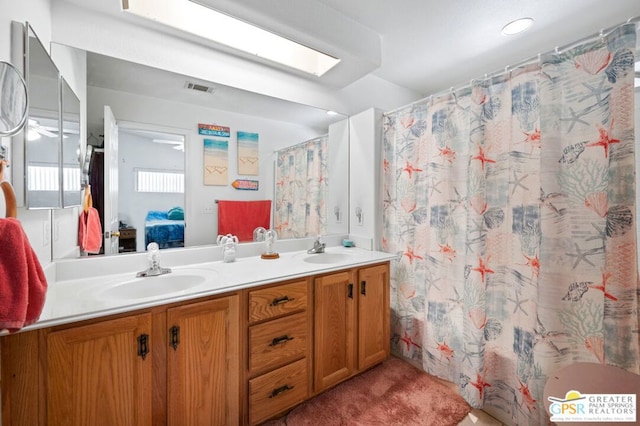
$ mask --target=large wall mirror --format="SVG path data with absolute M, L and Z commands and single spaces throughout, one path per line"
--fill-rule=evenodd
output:
M 28 209 L 45 208 L 62 208 L 62 202 L 60 182 L 60 140 L 61 136 L 60 127 L 60 88 L 59 73 L 51 58 L 31 26 L 27 23 L 24 27 L 25 43 L 25 79 L 27 84 L 29 101 L 27 129 L 24 133 L 25 139 L 25 202 Z
M 327 199 L 329 215 L 326 229 L 328 234 L 348 234 L 348 120 L 346 116 L 230 87 L 86 51 L 87 99 L 87 143 L 93 146 L 94 156 L 90 169 L 92 193 L 100 179 L 105 179 L 104 151 L 107 144 L 103 139 L 104 134 L 105 106 L 109 107 L 117 123 L 118 140 L 117 157 L 117 213 L 120 226 L 119 253 L 145 251 L 149 223 L 155 214 L 163 217 L 178 208 L 184 210 L 184 238 L 167 241 L 166 248 L 215 244 L 217 236 L 218 200 L 274 200 L 276 151 L 327 135 L 328 188 Z M 227 142 L 227 184 L 211 185 L 205 178 L 205 139 Z M 258 173 L 244 176 L 239 168 L 238 132 L 256 134 L 259 148 Z M 229 129 L 229 135 L 204 135 L 197 132 L 200 123 Z M 232 186 L 235 180 L 257 182 L 257 190 L 248 190 Z M 154 179 L 164 179 L 165 186 L 144 190 L 144 178 L 147 185 L 159 185 Z M 103 195 L 93 196 L 97 208 Z M 65 255 L 54 251 L 53 259 Z
M 81 205 L 81 185 L 82 175 L 80 162 L 81 158 L 80 133 L 80 100 L 63 77 L 61 79 L 61 104 L 62 118 L 61 122 L 62 128 L 61 150 L 62 174 L 62 202 L 64 208 Z
M 20 194 L 20 203 L 29 209 L 58 209 L 64 207 L 76 206 L 80 204 L 80 101 L 64 79 L 46 49 L 29 23 L 12 22 L 12 51 L 17 63 L 21 63 L 28 94 L 28 111 L 25 131 L 14 137 L 14 147 L 12 179 L 17 190 Z

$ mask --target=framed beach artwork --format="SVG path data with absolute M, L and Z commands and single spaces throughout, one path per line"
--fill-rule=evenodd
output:
M 238 175 L 259 175 L 259 160 L 258 137 L 258 133 L 253 133 L 238 131 L 237 134 L 238 158 Z
M 226 186 L 228 183 L 228 140 L 204 139 L 204 185 L 221 185 Z

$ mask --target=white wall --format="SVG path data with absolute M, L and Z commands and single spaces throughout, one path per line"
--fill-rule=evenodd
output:
M 103 134 L 99 127 L 103 113 L 103 105 L 109 105 L 118 121 L 126 121 L 129 128 L 134 123 L 170 128 L 187 135 L 186 152 L 185 185 L 187 189 L 185 212 L 186 227 L 185 238 L 185 245 L 213 244 L 217 236 L 217 207 L 214 203 L 216 199 L 256 200 L 273 198 L 274 150 L 299 143 L 317 136 L 317 131 L 290 123 L 264 119 L 257 117 L 204 108 L 95 87 L 89 87 L 88 92 L 89 133 Z M 203 136 L 197 133 L 197 123 L 216 124 L 230 127 L 231 133 L 229 139 L 229 183 L 238 178 L 259 180 L 259 191 L 236 190 L 230 186 L 205 186 L 203 178 Z M 237 172 L 237 152 L 236 131 L 259 133 L 260 176 L 240 176 Z M 205 214 L 205 210 L 214 212 Z
M 368 239 L 372 239 L 369 246 L 363 248 L 378 249 L 380 244 L 382 221 L 381 180 L 382 112 L 374 107 L 349 118 L 350 142 L 350 235 L 363 243 Z M 362 212 L 361 220 L 356 216 L 356 212 L 359 207 Z
M 328 153 L 328 191 L 326 204 L 328 209 L 327 230 L 328 234 L 341 234 L 345 235 L 349 233 L 349 147 L 349 120 L 344 120 L 333 124 L 329 126 Z M 339 216 L 336 216 L 335 209 L 339 210 Z M 344 162 L 348 163 L 344 168 Z
M 0 0 L 0 60 L 10 61 L 11 57 L 11 48 L 10 44 L 11 36 L 11 21 L 28 22 L 35 28 L 40 39 L 47 49 L 51 40 L 51 0 L 24 0 L 18 1 Z

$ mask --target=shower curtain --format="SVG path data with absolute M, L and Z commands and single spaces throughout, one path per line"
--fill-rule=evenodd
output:
M 625 24 L 607 35 L 564 51 L 540 56 L 539 63 L 521 67 L 490 78 L 473 82 L 468 88 L 427 100 L 384 115 L 383 184 L 383 249 L 401 255 L 392 266 L 392 347 L 395 352 L 422 363 L 425 371 L 456 383 L 463 397 L 474 407 L 493 408 L 514 424 L 546 424 L 543 390 L 547 378 L 563 367 L 579 361 L 612 364 L 640 374 L 638 294 L 635 221 L 636 205 L 635 182 L 634 79 L 635 25 Z
M 328 188 L 327 146 L 328 134 L 276 152 L 276 162 L 275 181 L 276 179 L 274 226 L 280 238 L 297 238 L 311 236 L 323 235 L 327 233 L 327 213 L 326 200 Z

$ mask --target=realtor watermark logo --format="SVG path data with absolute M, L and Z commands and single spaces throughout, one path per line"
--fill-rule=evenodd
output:
M 547 399 L 553 403 L 550 406 L 551 422 L 636 422 L 636 417 L 637 407 L 635 394 L 582 394 L 578 391 L 572 390 L 567 392 L 564 398 L 559 398 L 551 396 Z

